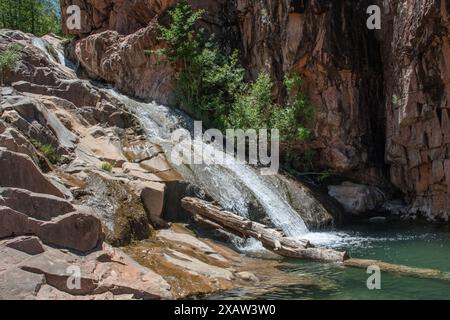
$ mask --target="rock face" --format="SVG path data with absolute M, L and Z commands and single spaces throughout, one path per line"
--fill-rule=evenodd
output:
M 324 196 L 320 197 L 320 192 L 315 192 L 305 184 L 290 177 L 279 174 L 277 175 L 268 177 L 268 182 L 272 184 L 284 200 L 288 202 L 291 207 L 298 212 L 309 228 L 319 228 L 331 225 L 334 222 L 339 223 L 342 219 L 342 210 L 333 203 L 332 199 L 329 199 Z
M 75 2 L 67 0 L 61 1 L 63 9 L 75 4 L 80 6 L 83 21 L 81 30 L 69 30 L 63 23 L 63 32 L 74 35 L 89 35 L 95 32 L 110 30 L 118 31 L 118 34 L 125 35 L 132 33 L 146 26 L 151 19 L 156 15 L 162 12 L 177 2 L 177 0 L 160 0 L 156 1 L 138 0 L 131 3 L 125 0 L 116 1 L 114 0 L 90 1 L 80 0 Z M 67 11 L 62 10 L 63 19 L 67 19 Z
M 82 38 L 74 44 L 73 54 L 91 77 L 98 78 L 113 83 L 123 92 L 141 98 L 151 98 L 165 104 L 172 104 L 176 102 L 174 93 L 173 82 L 174 70 L 167 64 L 160 61 L 159 56 L 148 52 L 161 46 L 158 40 L 157 24 L 161 18 L 166 21 L 165 13 L 179 1 L 175 0 L 167 0 L 153 1 L 143 0 L 133 1 L 132 5 L 127 1 L 116 1 L 110 0 L 102 1 L 82 0 L 77 2 L 82 12 L 82 30 L 65 30 L 67 34 L 72 34 Z M 204 18 L 204 25 L 218 34 L 227 34 L 230 25 L 227 20 L 219 18 L 231 7 L 228 1 L 222 0 L 212 2 L 208 0 L 191 1 L 194 8 L 207 8 L 207 13 Z M 63 19 L 67 18 L 65 9 L 74 2 L 70 1 L 62 1 Z
M 93 216 L 87 209 L 74 207 L 67 201 L 48 195 L 32 193 L 28 191 L 20 189 L 0 188 L 0 238 L 12 237 L 12 236 L 33 234 L 39 237 L 44 243 L 67 248 L 82 252 L 87 252 L 97 247 L 102 242 L 102 235 L 100 221 Z
M 11 243 L 24 242 L 21 238 L 5 241 L 0 241 L 0 253 L 3 259 L 0 265 L 0 299 L 16 299 L 45 300 L 66 299 L 70 300 L 85 299 L 100 299 L 105 300 L 124 299 L 164 299 L 171 298 L 170 291 L 170 285 L 160 276 L 148 269 L 138 265 L 118 249 L 114 249 L 105 244 L 101 251 L 82 257 L 69 253 L 63 252 L 47 246 L 42 247 L 42 252 L 30 252 L 29 248 L 16 245 L 12 246 Z M 78 278 L 74 277 L 76 271 Z
M 191 1 L 195 8 L 206 8 L 208 13 L 202 24 L 225 39 L 223 48 L 238 47 L 250 79 L 255 78 L 261 70 L 268 70 L 277 82 L 277 93 L 281 100 L 284 94 L 281 84 L 285 73 L 294 70 L 300 73 L 305 81 L 304 89 L 317 109 L 313 129 L 316 138 L 308 147 L 319 150 L 319 163 L 351 179 L 368 185 L 393 186 L 401 190 L 411 205 L 411 209 L 431 220 L 448 220 L 449 210 L 449 110 L 448 106 L 449 58 L 449 6 L 447 0 L 425 0 L 374 1 L 382 8 L 382 30 L 373 31 L 366 27 L 368 6 L 375 3 L 369 0 L 349 1 L 309 0 L 302 10 L 291 10 L 289 1 L 266 0 L 262 1 L 239 0 L 226 2 Z M 161 46 L 156 41 L 154 24 L 158 21 L 166 23 L 166 11 L 177 1 L 135 1 L 129 9 L 121 2 L 84 0 L 80 2 L 85 14 L 87 28 L 76 34 L 80 39 L 75 42 L 76 56 L 83 66 L 91 74 L 115 83 L 124 90 L 137 96 L 158 99 L 162 102 L 172 102 L 171 70 L 153 66 L 157 58 L 153 55 L 145 56 L 142 50 Z M 143 10 L 138 14 L 129 10 L 133 5 Z M 305 146 L 298 146 L 300 153 Z
M 305 80 L 305 90 L 316 108 L 316 114 L 313 130 L 317 140 L 310 146 L 320 151 L 320 163 L 342 173 L 355 176 L 366 181 L 375 181 L 381 170 L 380 163 L 383 158 L 383 137 L 384 133 L 383 116 L 383 89 L 381 60 L 378 45 L 373 34 L 365 27 L 366 9 L 370 1 L 308 1 L 303 13 L 290 12 L 289 1 L 260 1 L 238 0 L 239 23 L 243 44 L 244 57 L 253 79 L 261 70 L 268 69 L 278 83 L 278 95 L 282 95 L 281 85 L 285 74 L 292 70 L 299 72 Z
M 41 173 L 39 169 L 28 156 L 22 154 L 0 149 L 0 185 L 4 187 L 15 187 L 29 190 L 35 192 L 52 194 L 59 197 L 63 197 L 63 195 L 59 189 L 54 185 Z
M 0 90 L 0 299 L 163 299 L 182 298 L 234 288 L 251 277 L 239 277 L 235 275 L 252 267 L 243 265 L 243 259 L 238 253 L 198 238 L 182 226 L 170 225 L 163 219 L 168 211 L 179 215 L 180 197 L 197 192 L 195 187 L 179 180 L 180 176 L 168 163 L 160 147 L 148 141 L 137 121 L 111 91 L 79 79 L 72 70 L 61 64 L 61 39 L 51 36 L 38 39 L 18 31 L 0 30 L 0 49 L 16 44 L 21 45 L 20 58 L 15 68 L 4 76 L 5 85 Z M 109 244 L 125 246 L 133 258 Z M 145 145 L 151 152 L 137 152 L 139 145 Z M 172 228 L 158 231 L 157 227 Z
M 450 217 L 450 60 L 450 3 L 445 0 L 427 0 L 423 1 L 403 0 L 392 2 L 386 2 L 382 8 L 385 15 L 384 26 L 378 35 L 382 46 L 385 85 L 387 126 L 386 135 L 386 159 L 390 167 L 390 175 L 392 183 L 405 193 L 412 204 L 412 210 L 430 219 L 448 221 Z
M 363 214 L 380 208 L 386 202 L 386 197 L 383 192 L 376 187 L 355 184 L 350 182 L 345 182 L 340 185 L 334 186 L 329 186 L 329 195 L 333 197 L 343 205 L 345 212 L 355 215 Z

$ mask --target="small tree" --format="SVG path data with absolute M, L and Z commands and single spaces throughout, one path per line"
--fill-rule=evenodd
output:
M 251 129 L 276 128 L 280 130 L 282 141 L 307 141 L 310 137 L 312 132 L 307 128 L 314 115 L 314 108 L 302 92 L 302 78 L 297 74 L 290 74 L 285 77 L 284 84 L 288 93 L 286 104 L 280 105 L 274 102 L 273 92 L 274 84 L 269 73 L 263 71 L 253 83 L 244 83 L 244 75 L 245 71 L 239 63 L 239 54 L 237 50 L 230 55 L 223 54 L 212 37 L 208 37 L 203 30 L 197 27 L 197 23 L 204 14 L 203 10 L 194 11 L 187 1 L 182 1 L 170 12 L 171 22 L 168 27 L 160 26 L 160 39 L 166 43 L 168 47 L 155 51 L 163 56 L 178 70 L 176 82 L 176 91 L 180 104 L 192 112 L 201 119 L 222 129 L 230 128 Z
M 20 48 L 18 45 L 14 45 L 1 52 L 0 53 L 0 82 L 2 86 L 4 83 L 4 73 L 9 70 L 13 70 L 15 68 L 20 57 Z
M 165 57 L 178 70 L 176 85 L 176 93 L 180 104 L 198 117 L 208 121 L 208 123 L 223 128 L 225 115 L 227 114 L 229 106 L 233 101 L 243 82 L 245 70 L 239 65 L 239 55 L 237 51 L 228 56 L 222 53 L 213 37 L 208 37 L 204 31 L 196 27 L 197 22 L 204 15 L 204 10 L 194 11 L 186 1 L 182 1 L 170 12 L 171 22 L 169 27 L 160 26 L 161 39 L 167 44 L 167 48 L 156 51 Z

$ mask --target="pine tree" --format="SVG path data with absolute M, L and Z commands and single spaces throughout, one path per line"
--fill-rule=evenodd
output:
M 0 0 L 0 28 L 16 29 L 39 36 L 52 32 L 56 33 L 60 33 L 60 24 L 59 1 L 55 0 Z

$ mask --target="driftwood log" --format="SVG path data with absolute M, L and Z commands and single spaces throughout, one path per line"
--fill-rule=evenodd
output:
M 196 222 L 207 225 L 212 228 L 218 230 L 224 230 L 244 238 L 252 237 L 260 241 L 264 247 L 282 256 L 296 258 L 338 263 L 346 267 L 365 269 L 371 266 L 376 266 L 380 268 L 380 271 L 418 278 L 432 279 L 450 281 L 450 272 L 443 272 L 438 270 L 418 268 L 388 263 L 382 261 L 376 260 L 353 259 L 345 252 L 321 248 L 315 248 L 308 240 L 300 240 L 288 238 L 279 231 L 259 223 L 254 222 L 227 211 L 216 205 L 196 198 L 184 198 L 182 201 L 182 207 L 190 213 Z
M 308 240 L 300 240 L 288 238 L 279 231 L 259 223 L 254 222 L 227 211 L 217 205 L 195 198 L 184 198 L 182 201 L 182 207 L 190 213 L 196 222 L 203 224 L 217 230 L 224 230 L 241 237 L 246 238 L 252 237 L 260 241 L 264 247 L 282 256 L 296 258 L 338 263 L 346 267 L 358 268 L 366 270 L 369 266 L 376 266 L 380 268 L 380 271 L 418 278 L 432 279 L 450 281 L 450 272 L 443 272 L 438 270 L 418 268 L 388 263 L 382 261 L 376 260 L 353 259 L 345 252 L 321 248 L 315 248 Z
M 376 266 L 380 268 L 380 271 L 418 278 L 431 279 L 450 281 L 450 272 L 444 272 L 437 270 L 411 267 L 407 266 L 388 263 L 376 260 L 354 259 L 349 259 L 344 262 L 344 266 L 357 268 L 366 269 L 370 266 Z
M 207 225 L 212 228 L 218 230 L 224 230 L 241 237 L 246 238 L 253 238 L 261 242 L 265 248 L 285 257 L 306 259 L 330 262 L 343 262 L 350 257 L 347 253 L 330 249 L 316 248 L 307 240 L 300 240 L 289 238 L 284 235 L 279 231 L 259 223 L 254 222 L 227 211 L 216 205 L 200 199 L 187 197 L 182 200 L 182 207 L 193 216 L 195 221 Z

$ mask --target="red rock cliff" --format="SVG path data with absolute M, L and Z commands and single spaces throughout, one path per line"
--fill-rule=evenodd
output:
M 382 30 L 374 32 L 366 28 L 366 9 L 374 1 L 326 0 L 309 0 L 301 11 L 291 12 L 289 0 L 246 0 L 222 1 L 192 0 L 192 6 L 206 8 L 207 14 L 203 23 L 229 46 L 240 48 L 249 76 L 253 79 L 261 69 L 269 70 L 280 85 L 286 71 L 294 69 L 304 75 L 307 93 L 317 108 L 314 132 L 317 138 L 313 146 L 320 151 L 320 162 L 350 177 L 366 183 L 382 183 L 387 179 L 405 194 L 415 210 L 430 218 L 447 220 L 450 213 L 450 101 L 450 69 L 449 20 L 450 4 L 445 0 L 414 0 L 376 1 L 382 9 Z M 77 32 L 76 55 L 80 63 L 91 75 L 114 83 L 125 92 L 141 97 L 152 97 L 164 103 L 173 103 L 171 69 L 156 64 L 156 58 L 145 56 L 144 49 L 157 47 L 155 24 L 176 1 L 159 1 L 63 0 L 63 11 L 70 4 L 80 4 L 85 22 L 82 32 Z

